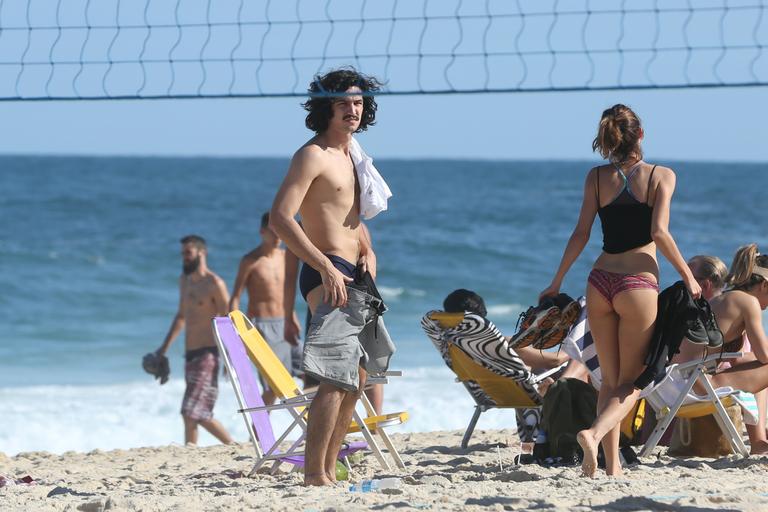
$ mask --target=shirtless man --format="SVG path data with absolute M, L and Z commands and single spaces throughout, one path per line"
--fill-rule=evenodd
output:
M 375 323 L 379 337 L 388 337 L 379 316 L 369 310 L 376 306 L 369 295 L 351 286 L 356 265 L 368 266 L 369 243 L 361 242 L 360 217 L 360 197 L 356 172 L 351 158 L 352 134 L 365 129 L 375 121 L 376 104 L 372 96 L 359 94 L 375 92 L 380 87 L 377 81 L 349 69 L 341 69 L 317 78 L 309 89 L 313 95 L 303 106 L 309 112 L 305 125 L 317 134 L 296 152 L 271 210 L 270 225 L 297 257 L 304 262 L 300 277 L 300 289 L 313 315 L 304 350 L 303 371 L 321 382 L 310 409 L 306 446 L 305 485 L 330 485 L 335 479 L 335 465 L 341 444 L 347 432 L 356 402 L 363 387 L 367 372 L 360 365 L 369 363 L 363 332 Z M 342 94 L 336 97 L 317 94 L 322 91 Z M 294 217 L 301 214 L 303 229 Z M 363 326 L 369 316 L 375 317 L 374 321 Z
M 247 315 L 270 346 L 278 358 L 289 371 L 292 367 L 291 346 L 298 341 L 294 338 L 286 340 L 284 334 L 283 299 L 286 251 L 279 247 L 280 239 L 269 227 L 269 213 L 264 213 L 261 219 L 260 232 L 262 243 L 257 247 L 242 257 L 229 304 L 229 312 L 240 308 L 240 296 L 245 288 L 248 294 L 248 302 Z M 261 379 L 264 390 L 262 397 L 266 405 L 270 405 L 275 401 L 275 395 L 265 380 Z M 297 321 L 291 314 L 291 322 Z
M 197 235 L 190 235 L 181 239 L 183 272 L 179 279 L 180 293 L 179 308 L 168 333 L 157 354 L 164 355 L 181 330 L 185 328 L 185 372 L 186 388 L 181 409 L 185 430 L 185 443 L 197 445 L 198 435 L 197 425 L 200 425 L 223 443 L 228 445 L 233 441 L 223 426 L 213 418 L 213 409 L 218 393 L 218 382 L 219 356 L 211 325 L 212 317 L 227 314 L 228 293 L 224 280 L 207 268 L 206 259 L 207 252 L 205 240 Z
M 296 283 L 298 275 L 299 259 L 290 251 L 286 251 L 286 259 L 284 307 L 285 318 L 288 318 L 295 309 L 295 301 Z M 366 255 L 367 268 L 375 281 L 376 278 L 376 256 L 372 246 L 371 236 L 366 224 L 361 222 L 359 228 L 361 249 Z M 374 384 L 368 386 L 365 392 L 376 414 L 381 415 L 383 410 L 384 388 L 383 384 Z M 294 312 L 294 321 L 285 323 L 284 336 L 286 340 L 293 340 L 295 351 L 303 348 L 299 342 L 300 326 L 297 318 Z M 311 376 L 298 372 L 303 377 L 305 387 L 313 387 L 319 383 Z M 302 357 L 294 352 L 292 356 L 294 367 L 298 364 L 300 370 Z M 306 330 L 310 328 L 311 311 L 307 310 Z

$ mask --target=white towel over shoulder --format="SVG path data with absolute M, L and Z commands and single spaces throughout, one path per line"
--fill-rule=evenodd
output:
M 365 153 L 361 146 L 353 137 L 350 146 L 350 153 L 358 178 L 360 189 L 360 214 L 365 219 L 370 219 L 374 217 L 379 213 L 387 209 L 387 201 L 392 195 L 391 191 L 383 178 L 373 164 L 373 159 Z

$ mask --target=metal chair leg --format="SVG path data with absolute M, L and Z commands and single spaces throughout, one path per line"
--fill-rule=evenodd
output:
M 462 449 L 466 449 L 468 445 L 470 439 L 472 435 L 478 420 L 485 408 L 482 406 L 478 405 L 475 407 L 475 411 L 469 424 L 462 440 L 461 447 Z

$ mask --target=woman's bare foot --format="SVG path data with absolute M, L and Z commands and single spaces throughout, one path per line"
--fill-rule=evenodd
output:
M 620 464 L 614 468 L 610 468 L 606 467 L 606 474 L 611 477 L 619 477 L 623 476 L 623 470 Z
M 325 473 L 319 473 L 315 474 L 306 474 L 304 478 L 304 486 L 322 486 L 333 485 L 333 482 L 330 481 Z
M 337 481 L 335 471 L 333 473 L 329 472 L 326 472 L 325 475 L 328 480 L 333 484 L 335 484 Z
M 753 455 L 763 455 L 768 454 L 768 441 L 762 440 L 751 443 L 750 454 Z
M 581 430 L 576 437 L 578 443 L 582 449 L 583 455 L 582 469 L 583 475 L 591 478 L 594 477 L 597 467 L 597 462 L 598 444 L 592 433 L 588 430 Z

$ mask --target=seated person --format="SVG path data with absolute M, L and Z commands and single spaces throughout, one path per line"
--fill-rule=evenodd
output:
M 502 351 L 514 357 L 518 357 L 535 373 L 555 368 L 569 360 L 568 356 L 563 352 L 548 352 L 528 347 L 512 350 L 508 345 L 510 339 L 506 336 Z M 458 289 L 449 294 L 443 302 L 443 310 L 448 313 L 470 312 L 486 318 L 487 311 L 483 298 L 474 292 L 464 289 Z M 538 426 L 540 419 L 540 409 L 516 409 L 516 415 L 518 432 L 524 451 L 529 452 L 533 447 L 533 443 L 538 435 Z M 555 381 L 548 377 L 538 383 L 537 387 L 539 394 L 544 395 L 549 386 Z M 499 352 L 492 348 L 487 353 Z
M 768 442 L 766 438 L 766 401 L 768 394 L 768 339 L 762 325 L 762 311 L 768 307 L 768 255 L 759 255 L 756 243 L 737 249 L 729 274 L 722 260 L 711 256 L 696 256 L 689 261 L 689 267 L 702 289 L 702 296 L 708 300 L 726 342 L 723 347 L 724 352 L 744 352 L 745 356 L 721 366 L 711 380 L 715 387 L 731 386 L 736 389 L 754 393 L 758 408 L 758 425 L 747 426 L 752 454 L 768 453 Z M 721 348 L 713 349 L 684 340 L 679 353 L 672 361 L 677 363 L 689 361 L 713 353 L 719 353 Z M 697 393 L 702 393 L 704 389 L 697 389 Z
M 542 351 L 527 345 L 527 347 L 513 349 L 507 348 L 510 353 L 515 354 L 528 366 L 536 373 L 553 368 L 557 367 L 568 361 L 569 357 L 564 352 L 546 351 Z M 445 312 L 467 312 L 474 313 L 484 318 L 487 318 L 487 310 L 483 298 L 476 293 L 472 291 L 464 289 L 457 289 L 449 294 L 445 299 L 443 303 L 443 308 Z M 505 338 L 509 343 L 509 337 Z

